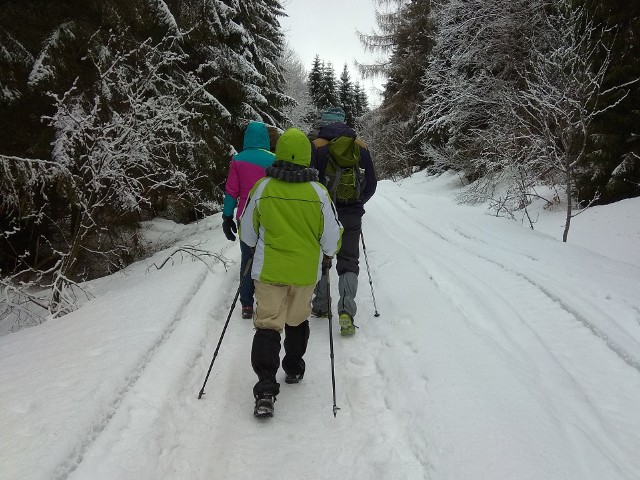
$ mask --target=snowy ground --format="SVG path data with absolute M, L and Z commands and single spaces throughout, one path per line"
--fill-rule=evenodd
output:
M 237 262 L 226 271 L 221 262 L 173 261 L 160 270 L 148 267 L 169 257 L 173 246 L 119 274 L 90 283 L 95 298 L 71 315 L 0 337 L 0 477 L 4 480 L 308 479 L 553 480 L 611 480 L 640 478 L 640 198 L 590 210 L 575 218 L 567 245 L 560 242 L 563 214 L 543 212 L 534 231 L 513 221 L 492 216 L 480 207 L 459 206 L 452 201 L 456 178 L 447 175 L 434 180 L 419 174 L 401 183 L 381 182 L 364 221 L 364 232 L 379 317 L 375 317 L 366 265 L 362 262 L 357 335 L 341 339 L 334 324 L 338 414 L 333 418 L 328 320 L 313 319 L 304 382 L 281 387 L 274 418 L 264 422 L 253 419 L 251 389 L 255 380 L 249 361 L 253 325 L 234 312 L 202 400 L 196 399 L 237 289 Z M 218 215 L 186 228 L 159 222 L 149 232 L 157 242 L 196 245 L 239 262 L 239 245 L 224 240 Z

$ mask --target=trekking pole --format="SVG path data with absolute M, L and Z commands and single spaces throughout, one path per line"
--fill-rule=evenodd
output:
M 374 292 L 372 279 L 369 266 L 365 243 L 363 234 L 361 229 L 361 238 L 367 269 L 373 302 L 375 311 L 374 316 L 375 317 L 379 317 L 380 315 L 377 310 L 376 302 Z
M 336 397 L 335 378 L 334 355 L 332 324 L 331 295 L 330 295 L 329 268 L 323 267 L 323 275 L 326 275 L 327 279 L 327 291 L 328 313 L 329 327 L 330 349 L 331 368 L 332 374 L 333 405 L 333 413 L 335 419 L 338 409 L 340 408 L 336 406 Z
M 230 310 L 224 326 L 216 348 L 203 384 L 198 396 L 198 400 L 205 394 L 204 389 L 207 382 L 220 347 L 225 333 L 238 298 L 243 284 L 246 280 L 247 275 L 251 267 L 253 256 L 251 256 L 248 260 L 242 275 L 241 281 L 236 293 Z

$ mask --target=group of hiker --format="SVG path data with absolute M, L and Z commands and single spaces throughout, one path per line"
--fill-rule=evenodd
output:
M 272 416 L 274 402 L 281 388 L 275 377 L 280 365 L 281 334 L 284 330 L 284 355 L 282 362 L 286 383 L 298 383 L 305 374 L 305 355 L 309 336 L 309 316 L 322 318 L 330 315 L 328 275 L 336 256 L 339 298 L 337 306 L 341 336 L 355 335 L 356 296 L 359 270 L 359 248 L 365 204 L 375 192 L 377 181 L 372 159 L 365 144 L 345 122 L 345 111 L 340 107 L 330 107 L 323 110 L 312 131 L 307 134 L 296 128 L 289 128 L 279 137 L 272 153 L 268 128 L 263 122 L 250 122 L 245 131 L 242 151 L 232 157 L 226 183 L 222 217 L 222 228 L 227 239 L 234 241 L 239 233 L 241 256 L 239 294 L 243 319 L 253 319 L 255 330 L 251 353 L 251 363 L 258 380 L 253 389 L 256 416 Z

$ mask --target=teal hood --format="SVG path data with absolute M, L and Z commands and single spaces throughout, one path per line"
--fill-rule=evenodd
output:
M 270 140 L 267 127 L 264 123 L 252 121 L 250 122 L 245 131 L 243 145 L 243 150 L 251 148 L 257 148 L 269 151 L 270 149 Z

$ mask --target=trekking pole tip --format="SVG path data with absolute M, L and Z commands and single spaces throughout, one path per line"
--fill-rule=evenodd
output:
M 341 409 L 335 405 L 333 407 L 333 413 L 335 419 L 336 417 L 337 411 Z
M 200 400 L 205 393 L 204 391 L 200 391 L 198 396 L 198 400 L 199 398 Z
M 380 313 L 376 312 L 375 311 L 374 317 L 379 317 L 380 315 Z

